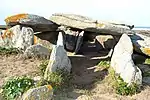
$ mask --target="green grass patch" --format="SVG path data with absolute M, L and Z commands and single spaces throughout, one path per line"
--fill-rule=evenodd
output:
M 22 52 L 16 48 L 6 48 L 0 47 L 0 55 L 4 55 L 17 54 Z
M 96 68 L 95 71 L 100 71 L 106 69 L 108 69 L 110 66 L 110 61 L 106 61 L 108 60 L 104 61 L 101 61 L 98 63 Z
M 60 89 L 65 87 L 68 86 L 69 86 L 70 82 L 70 81 L 72 77 L 69 72 L 66 71 L 62 69 L 57 69 L 56 72 L 49 73 L 48 78 L 47 76 L 47 81 L 53 86 L 54 90 Z
M 104 61 L 100 61 L 98 64 L 98 66 L 109 68 L 110 64 L 110 61 L 106 61 L 108 60 Z
M 145 72 L 143 73 L 143 77 L 150 77 L 150 71 Z
M 31 79 L 27 77 L 23 76 L 24 77 L 15 77 L 11 79 L 10 79 L 2 86 L 3 92 L 2 90 L 3 95 L 6 99 L 7 100 L 14 100 L 18 97 L 22 95 L 23 93 L 29 89 L 34 85 L 34 81 Z
M 112 69 L 114 68 L 109 68 L 108 72 L 109 72 L 108 76 L 106 77 L 105 82 L 108 82 L 108 86 L 109 84 L 117 94 L 122 95 L 133 95 L 139 92 L 139 86 L 137 84 L 133 83 L 132 84 L 128 86 L 128 83 L 124 82 L 122 78 L 118 75 L 116 75 L 114 70 Z
M 145 60 L 145 64 L 150 64 L 150 58 L 148 58 Z
M 39 68 L 41 72 L 42 75 L 44 75 L 44 74 L 49 62 L 49 60 L 43 60 L 39 66 Z

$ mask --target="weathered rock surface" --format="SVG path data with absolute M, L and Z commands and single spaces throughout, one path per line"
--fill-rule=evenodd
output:
M 111 35 L 97 35 L 96 38 L 96 44 L 97 50 L 103 50 L 104 49 L 109 50 L 113 48 L 118 41 Z M 118 38 L 119 38 L 119 37 L 118 36 Z
M 58 27 L 58 25 L 54 23 L 49 20 L 48 20 L 43 17 L 37 15 L 29 14 L 16 14 L 18 15 L 14 15 L 6 18 L 5 21 L 8 26 L 12 26 L 20 24 L 23 25 L 31 27 L 34 31 L 34 32 L 39 31 L 55 31 Z
M 52 89 L 51 85 L 44 85 L 46 86 L 41 86 L 36 88 L 30 89 L 25 93 L 23 95 L 22 100 L 52 100 L 53 96 L 53 87 Z
M 129 35 L 123 34 L 116 46 L 115 46 L 113 54 L 111 60 L 111 67 L 113 67 L 113 69 L 114 69 L 116 73 L 120 74 L 121 78 L 126 82 L 130 84 L 130 83 L 134 82 L 138 84 L 142 84 L 142 77 L 141 73 L 142 74 L 140 69 L 136 66 L 135 65 L 132 59 L 133 47 L 130 37 L 127 36 Z
M 136 33 L 136 34 L 131 36 L 131 37 L 133 44 L 135 50 L 140 53 L 144 54 L 148 56 L 150 56 L 150 35 L 148 34 L 142 34 Z
M 91 32 L 102 33 L 106 33 L 104 34 L 108 33 L 114 35 L 120 35 L 124 33 L 129 34 L 133 34 L 136 32 L 132 30 L 128 27 L 127 26 L 127 25 L 122 24 L 118 24 L 112 23 L 101 21 L 93 20 L 93 19 L 78 15 L 72 14 L 53 14 L 50 18 L 50 20 L 59 25 L 63 25 L 74 28 L 80 29 Z
M 53 50 L 52 50 L 49 63 L 46 69 L 44 77 L 46 78 L 49 72 L 54 72 L 58 69 L 63 69 L 69 72 L 71 71 L 71 63 L 69 58 L 68 58 L 66 50 L 64 49 L 63 42 L 63 36 L 61 32 L 60 31 L 58 38 L 57 43 L 58 44 L 53 46 Z
M 46 58 L 49 58 L 50 54 L 51 51 L 47 48 L 39 44 L 35 45 L 33 45 L 27 48 L 24 53 L 25 57 L 29 58 L 32 57 Z
M 28 47 L 32 45 L 33 45 L 34 33 L 32 29 L 33 28 L 27 27 L 22 27 L 19 25 L 17 25 L 7 30 L 2 32 L 2 34 L 0 36 L 0 46 L 8 48 L 10 47 L 22 49 L 24 50 Z

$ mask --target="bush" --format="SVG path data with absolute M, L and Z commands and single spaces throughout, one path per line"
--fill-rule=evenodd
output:
M 110 61 L 101 61 L 98 63 L 98 67 L 99 66 L 107 68 L 110 66 Z
M 150 64 L 150 58 L 148 58 L 145 60 L 145 64 Z
M 10 79 L 2 86 L 3 92 L 2 92 L 4 96 L 7 100 L 13 100 L 20 96 L 26 91 L 34 85 L 34 81 L 31 79 L 27 77 L 17 77 Z
M 6 55 L 13 54 L 17 54 L 21 52 L 22 51 L 20 51 L 16 48 L 4 48 L 0 47 L 0 55 Z
M 94 71 L 96 72 L 97 71 L 102 71 L 100 70 L 108 69 L 110 66 L 110 61 L 100 61 L 97 65 L 97 66 Z
M 116 93 L 122 95 L 132 95 L 137 93 L 139 89 L 138 90 L 138 86 L 134 83 L 132 83 L 132 84 L 128 86 L 129 85 L 125 82 L 119 77 L 117 81 L 118 83 L 116 87 Z
M 72 78 L 69 72 L 66 71 L 62 69 L 57 69 L 56 72 L 53 72 L 48 75 L 47 80 L 49 83 L 50 84 L 52 85 L 54 89 L 59 89 L 63 87 L 68 86 L 70 82 L 71 77 Z
M 133 95 L 137 93 L 138 91 L 139 93 L 139 86 L 137 84 L 133 83 L 132 84 L 128 86 L 128 83 L 124 82 L 122 78 L 118 75 L 116 75 L 115 70 L 114 72 L 113 68 L 109 68 L 109 73 L 106 81 L 109 82 L 109 83 L 115 91 L 117 94 L 122 95 Z
M 49 62 L 49 60 L 43 60 L 41 64 L 40 63 L 39 68 L 40 70 L 42 75 L 44 75 L 46 69 Z

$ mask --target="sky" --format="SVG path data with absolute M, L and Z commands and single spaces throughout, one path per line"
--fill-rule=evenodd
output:
M 42 16 L 46 18 L 49 18 L 52 14 L 57 13 L 68 13 L 79 14 L 85 16 L 91 17 L 91 18 L 99 20 L 115 22 L 120 23 L 132 24 L 136 26 L 150 26 L 150 4 L 150 0 L 0 0 L 1 3 L 0 8 L 0 24 L 5 24 L 4 20 L 6 17 L 20 13 L 25 13 L 34 14 Z

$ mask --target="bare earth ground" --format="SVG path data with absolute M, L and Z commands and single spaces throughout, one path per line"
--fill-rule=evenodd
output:
M 148 85 L 148 84 L 144 86 L 144 89 L 139 93 L 131 97 L 132 96 L 120 96 L 114 93 L 112 89 L 104 82 L 102 82 L 107 75 L 107 70 L 104 70 L 96 72 L 95 73 L 93 69 L 87 69 L 94 66 L 101 60 L 93 60 L 89 59 L 92 57 L 89 55 L 86 56 L 88 57 L 80 56 L 71 56 L 69 57 L 71 60 L 73 68 L 72 69 L 73 81 L 71 82 L 75 85 L 71 87 L 59 92 L 55 95 L 54 100 L 150 100 L 150 88 Z M 37 76 L 39 73 L 38 65 L 40 64 L 41 60 L 35 59 L 24 59 L 19 56 L 21 55 L 11 55 L 7 57 L 3 56 L 0 55 L 0 87 L 9 77 L 14 76 L 18 76 L 27 75 L 33 77 L 33 76 Z M 98 81 L 97 83 L 93 83 L 96 81 Z

